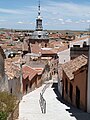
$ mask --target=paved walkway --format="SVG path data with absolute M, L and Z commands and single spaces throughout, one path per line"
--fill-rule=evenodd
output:
M 40 94 L 42 90 L 45 85 L 45 84 L 41 87 L 26 95 L 25 95 L 20 103 L 19 108 L 19 120 L 89 120 L 90 116 L 90 114 L 82 112 L 82 111 L 76 109 L 69 105 L 65 103 L 64 102 L 59 96 L 58 98 L 59 93 L 58 95 L 57 87 L 57 83 L 55 83 L 54 82 L 53 87 L 51 83 L 50 85 L 46 90 L 43 96 L 44 96 L 44 97 L 46 101 L 46 114 L 42 114 L 39 102 L 40 96 Z

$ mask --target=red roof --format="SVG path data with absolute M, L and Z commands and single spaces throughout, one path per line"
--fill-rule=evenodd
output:
M 28 66 L 23 66 L 22 70 L 23 72 L 23 78 L 26 79 L 28 77 L 30 81 L 34 78 L 32 77 L 34 77 L 38 74 L 37 73 L 35 70 Z
M 61 38 L 59 37 L 63 34 L 50 34 L 49 37 L 54 38 Z

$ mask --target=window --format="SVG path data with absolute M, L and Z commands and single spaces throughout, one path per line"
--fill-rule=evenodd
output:
M 12 95 L 12 89 L 11 87 L 10 92 Z
M 26 84 L 26 94 L 28 91 L 28 84 Z
M 41 35 L 38 35 L 39 38 L 41 38 Z
M 77 85 L 76 88 L 76 104 L 77 108 L 80 108 L 80 91 Z
M 70 98 L 72 102 L 72 99 L 73 87 L 71 83 L 70 84 Z
M 30 82 L 29 86 L 31 89 L 32 85 L 32 82 Z
M 66 95 L 68 92 L 68 81 L 69 80 L 65 79 L 65 87 Z
M 45 44 L 45 47 L 47 47 L 47 44 Z

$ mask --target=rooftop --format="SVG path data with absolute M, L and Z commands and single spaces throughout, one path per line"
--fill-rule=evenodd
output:
M 46 64 L 46 61 L 42 60 L 38 61 L 30 61 L 30 62 L 29 66 L 33 68 L 44 68 Z
M 48 32 L 46 31 L 34 31 L 32 34 L 31 39 L 41 39 L 42 41 L 42 39 L 46 40 L 49 39 L 48 34 Z
M 9 80 L 15 78 L 13 77 L 19 78 L 20 76 L 20 70 L 19 66 L 15 64 L 15 60 L 16 61 L 19 59 L 15 59 L 7 58 L 9 59 L 5 59 L 5 72 L 7 75 Z
M 30 81 L 31 81 L 33 77 L 35 77 L 37 73 L 34 69 L 29 66 L 25 66 L 27 65 L 23 66 L 22 70 L 23 72 L 23 78 L 26 79 L 28 77 Z
M 62 65 L 62 67 L 64 71 L 70 80 L 72 80 L 74 78 L 74 74 L 73 73 L 80 69 L 82 67 L 86 65 L 87 63 L 87 57 L 84 55 L 80 55 L 80 56 L 74 59 L 69 61 L 70 62 L 66 62 L 66 63 Z

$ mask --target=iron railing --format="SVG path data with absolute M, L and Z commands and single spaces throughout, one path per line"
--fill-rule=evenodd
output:
M 49 87 L 50 83 L 47 83 L 42 90 L 40 94 L 40 98 L 39 101 L 41 109 L 41 111 L 44 115 L 46 112 L 46 101 L 43 96 L 44 93 L 47 88 Z

